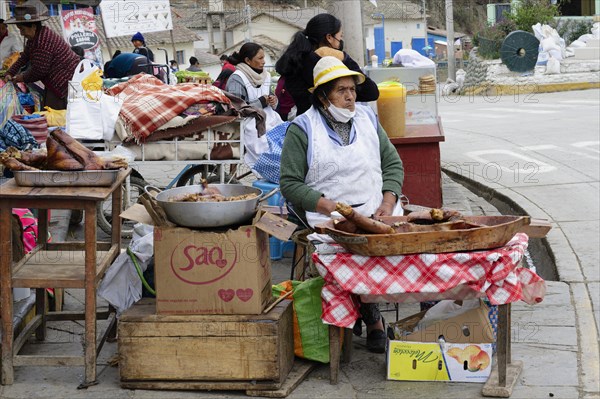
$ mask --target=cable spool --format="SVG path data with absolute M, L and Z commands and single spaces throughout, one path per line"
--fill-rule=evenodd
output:
M 525 72 L 533 70 L 537 62 L 540 42 L 533 34 L 519 30 L 510 33 L 505 39 L 502 44 L 500 51 L 502 62 L 507 66 L 510 71 L 517 72 Z

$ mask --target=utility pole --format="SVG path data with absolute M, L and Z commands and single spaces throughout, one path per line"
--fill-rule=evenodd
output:
M 331 13 L 342 21 L 342 28 L 344 35 L 344 51 L 362 67 L 366 66 L 366 56 L 362 18 L 361 1 L 351 0 L 340 0 L 342 1 L 330 2 L 328 6 L 332 7 Z
M 456 66 L 454 40 L 454 32 L 453 9 L 453 0 L 445 0 L 446 10 L 446 20 L 447 42 L 448 64 L 448 77 L 454 81 L 456 81 Z

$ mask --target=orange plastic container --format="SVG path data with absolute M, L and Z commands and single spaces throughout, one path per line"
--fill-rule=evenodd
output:
M 378 84 L 379 92 L 379 97 L 377 101 L 378 119 L 390 138 L 405 136 L 405 128 L 406 122 L 405 118 L 406 110 L 406 88 L 398 82 L 389 81 Z

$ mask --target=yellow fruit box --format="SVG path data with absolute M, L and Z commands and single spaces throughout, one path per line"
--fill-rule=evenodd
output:
M 397 331 L 403 331 L 410 332 L 396 340 L 389 340 L 387 351 L 387 380 L 437 381 L 475 382 L 482 383 L 486 382 L 490 374 L 492 366 L 492 356 L 493 330 L 488 318 L 488 307 L 481 301 L 479 307 L 469 310 L 462 314 L 445 320 L 440 320 L 428 325 L 423 329 L 411 333 L 417 324 L 423 317 L 426 312 L 422 312 L 401 320 L 391 325 Z

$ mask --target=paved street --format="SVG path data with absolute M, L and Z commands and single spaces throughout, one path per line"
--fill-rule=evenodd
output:
M 458 99 L 441 99 L 439 105 L 447 140 L 442 146 L 443 167 L 494 190 L 496 197 L 505 196 L 517 204 L 532 216 L 551 220 L 554 226 L 547 238 L 554 253 L 559 279 L 569 284 L 577 313 L 578 329 L 582 333 L 579 338 L 580 347 L 587 348 L 581 355 L 580 378 L 598 391 L 599 372 L 598 367 L 598 331 L 600 324 L 600 269 L 599 265 L 600 171 L 600 90 L 494 97 L 462 97 Z

